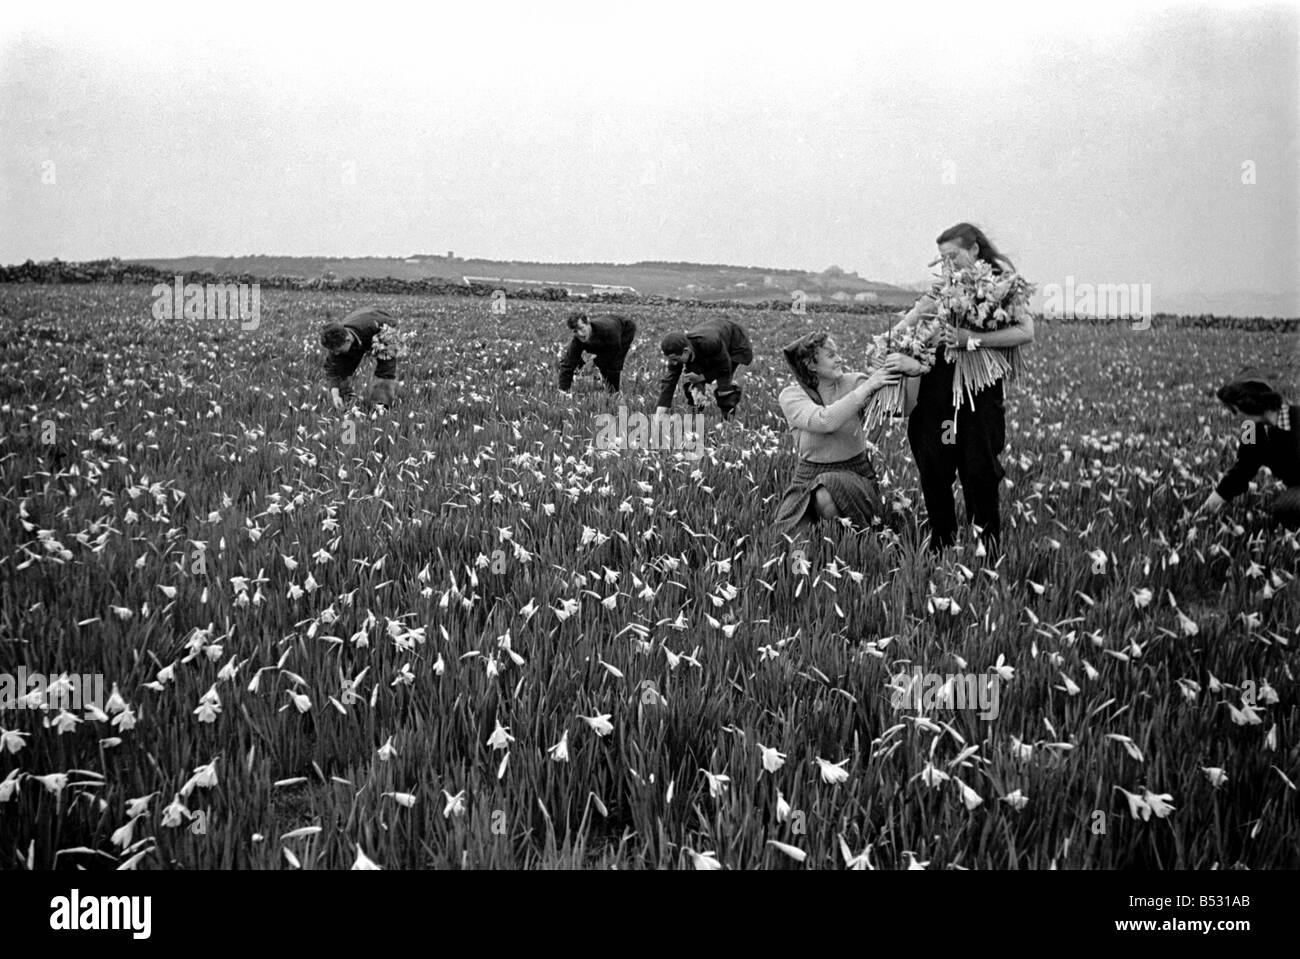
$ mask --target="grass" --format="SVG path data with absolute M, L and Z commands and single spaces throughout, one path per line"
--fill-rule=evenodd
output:
M 755 343 L 739 429 L 723 433 L 710 415 L 708 452 L 698 464 L 669 453 L 593 450 L 598 413 L 618 411 L 589 366 L 567 397 L 552 386 L 565 306 L 521 301 L 495 317 L 484 300 L 265 291 L 259 329 L 189 319 L 154 325 L 147 286 L 0 287 L 0 490 L 8 520 L 0 532 L 0 669 L 103 673 L 135 721 L 115 707 L 61 735 L 52 710 L 0 709 L 0 728 L 25 734 L 1 751 L 0 858 L 36 868 L 348 868 L 362 855 L 385 868 L 688 868 L 707 851 L 728 868 L 837 868 L 869 846 L 871 866 L 949 868 L 1295 868 L 1298 864 L 1295 645 L 1300 628 L 1295 535 L 1268 532 L 1257 491 L 1209 521 L 1189 515 L 1231 460 L 1236 426 L 1213 398 L 1213 387 L 1245 363 L 1275 363 L 1295 346 L 1273 333 L 1041 324 L 1025 378 L 1008 390 L 1004 558 L 993 568 L 966 542 L 939 564 L 912 548 L 924 510 L 901 426 L 884 434 L 875 460 L 906 529 L 900 546 L 826 527 L 806 545 L 807 571 L 768 524 L 795 460 L 775 396 L 787 381 L 778 346 L 809 328 L 828 328 L 851 358 L 887 318 L 736 312 Z M 400 373 L 407 395 L 391 412 L 359 415 L 329 409 L 318 381 L 318 322 L 376 302 L 419 333 Z M 893 710 L 888 683 L 900 671 L 987 673 L 999 658 L 1014 669 L 990 723 L 971 710 Z M 621 399 L 636 411 L 653 406 L 659 337 L 713 311 L 628 306 L 640 329 Z M 211 762 L 218 782 L 192 786 L 180 802 L 205 819 L 166 826 L 163 813 L 198 768 Z M 1169 794 L 1173 812 L 1136 819 L 1123 792 Z M 153 796 L 125 842 L 128 800 Z M 844 782 L 824 782 L 817 759 L 846 764 Z M 786 755 L 779 771 L 764 772 L 759 743 Z M 210 689 L 221 703 L 210 723 L 194 713 Z M 499 721 L 514 738 L 505 751 L 487 745 Z M 1232 711 L 1253 700 L 1258 723 L 1237 724 Z M 613 731 L 602 737 L 581 717 L 607 716 Z M 716 797 L 703 770 L 730 778 Z M 567 733 L 568 761 L 547 753 Z M 67 771 L 62 789 L 34 778 Z M 364 673 L 350 702 L 343 681 Z M 803 864 L 768 841 L 800 849 Z

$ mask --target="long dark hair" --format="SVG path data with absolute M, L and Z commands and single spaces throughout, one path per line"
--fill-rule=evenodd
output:
M 977 258 L 989 264 L 995 273 L 1000 274 L 1007 269 L 1014 271 L 1014 266 L 1009 258 L 1001 254 L 980 228 L 970 223 L 961 222 L 943 231 L 936 240 L 936 245 L 956 240 L 968 250 L 978 245 Z
M 784 357 L 799 383 L 816 398 L 819 382 L 818 375 L 810 369 L 810 363 L 815 362 L 817 351 L 825 344 L 829 334 L 824 331 L 803 334 L 783 348 Z

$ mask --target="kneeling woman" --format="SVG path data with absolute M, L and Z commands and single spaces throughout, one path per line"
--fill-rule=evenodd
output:
M 783 352 L 798 381 L 780 393 L 779 402 L 795 437 L 795 446 L 800 459 L 793 480 L 779 504 L 775 523 L 778 533 L 790 533 L 805 521 L 849 519 L 856 526 L 867 527 L 883 512 L 876 474 L 867 454 L 863 426 L 863 411 L 873 394 L 884 386 L 898 384 L 903 357 L 892 353 L 881 368 L 872 373 L 846 372 L 833 340 L 824 332 L 806 334 L 785 347 Z

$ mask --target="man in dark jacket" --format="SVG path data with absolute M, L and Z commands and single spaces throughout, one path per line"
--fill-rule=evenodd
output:
M 1223 477 L 1201 506 L 1200 511 L 1214 514 L 1228 501 L 1246 491 L 1249 483 L 1261 467 L 1266 467 L 1287 487 L 1270 502 L 1269 510 L 1274 523 L 1293 528 L 1300 527 L 1300 406 L 1286 404 L 1281 395 L 1262 379 L 1236 379 L 1219 389 L 1217 396 L 1234 414 L 1245 419 L 1236 463 Z
M 566 349 L 561 353 L 558 364 L 558 388 L 566 392 L 571 388 L 575 371 L 584 365 L 584 353 L 593 354 L 594 364 L 601 374 L 610 393 L 619 392 L 621 372 L 638 328 L 632 318 L 616 315 L 589 317 L 584 312 L 570 314 L 566 322 L 573 335 Z
M 328 323 L 321 332 L 320 342 L 326 351 L 323 362 L 327 386 L 330 390 L 336 406 L 355 398 L 350 380 L 366 354 L 370 353 L 376 335 L 383 326 L 395 325 L 395 318 L 378 308 L 363 308 L 348 314 L 340 323 Z M 396 357 L 376 358 L 375 379 L 396 380 Z
M 752 362 L 753 354 L 747 334 L 737 322 L 723 318 L 709 318 L 686 333 L 671 333 L 663 339 L 661 347 L 668 363 L 661 381 L 656 413 L 665 413 L 671 406 L 677 384 L 685 371 L 684 393 L 691 408 L 698 409 L 699 401 L 694 391 L 702 388 L 705 383 L 716 382 L 714 397 L 725 419 L 731 418 L 740 401 L 742 390 L 737 382 L 739 367 Z

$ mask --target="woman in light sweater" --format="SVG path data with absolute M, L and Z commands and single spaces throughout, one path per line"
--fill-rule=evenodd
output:
M 873 393 L 885 386 L 898 383 L 909 359 L 899 354 L 889 354 L 881 368 L 872 373 L 846 372 L 833 340 L 824 332 L 804 334 L 782 350 L 798 382 L 785 387 L 778 400 L 793 432 L 799 461 L 793 480 L 778 505 L 775 523 L 778 533 L 790 533 L 802 523 L 847 518 L 856 526 L 867 527 L 882 513 L 876 473 L 867 454 L 863 426 L 863 410 Z

